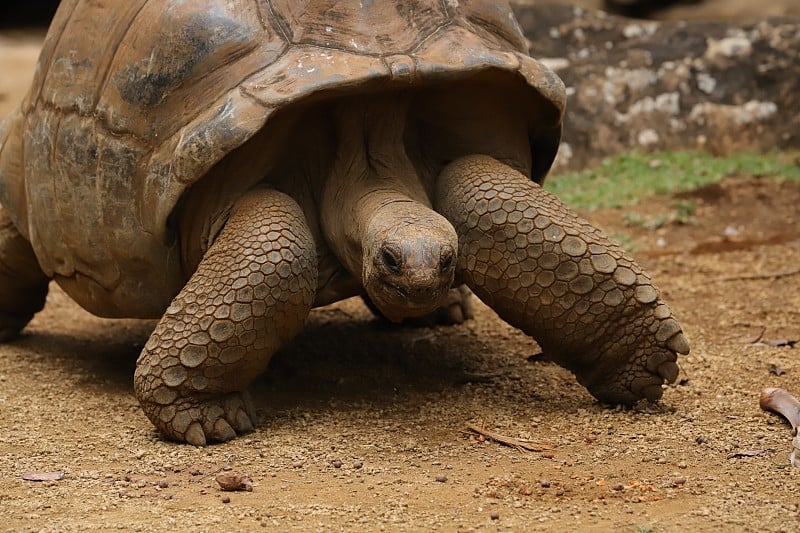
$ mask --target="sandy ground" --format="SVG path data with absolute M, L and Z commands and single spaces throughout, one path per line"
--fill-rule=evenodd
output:
M 800 3 L 795 0 L 763 0 L 756 2 L 749 0 L 690 0 L 671 2 L 660 2 L 656 0 L 652 0 L 653 5 L 660 4 L 669 6 L 662 9 L 652 11 L 648 16 L 655 19 L 666 20 L 752 20 L 770 16 L 800 16 Z M 604 9 L 605 4 L 604 0 L 512 0 L 513 3 L 524 4 L 536 4 L 557 3 L 574 5 L 592 9 Z
M 20 339 L 0 347 L 0 528 L 21 531 L 123 530 L 335 530 L 453 530 L 794 531 L 800 527 L 800 470 L 787 465 L 792 433 L 787 424 L 757 408 L 760 388 L 775 385 L 800 393 L 798 350 L 779 342 L 800 340 L 800 232 L 797 227 L 800 186 L 765 177 L 737 176 L 691 195 L 697 206 L 689 224 L 667 224 L 654 231 L 622 223 L 630 208 L 588 214 L 612 234 L 627 233 L 641 263 L 652 273 L 687 330 L 694 351 L 681 361 L 680 383 L 668 389 L 660 408 L 623 411 L 599 406 L 566 371 L 535 357 L 537 345 L 480 305 L 476 319 L 460 326 L 423 329 L 388 327 L 373 319 L 357 300 L 314 311 L 305 332 L 281 354 L 253 389 L 260 417 L 256 431 L 229 444 L 198 448 L 161 441 L 138 408 L 131 385 L 134 362 L 152 327 L 152 322 L 102 320 L 84 313 L 56 289 Z M 15 79 L 32 70 L 30 45 L 0 41 L 0 107 L 20 98 Z M 528 440 L 535 452 L 512 448 L 464 431 L 468 422 L 509 437 Z M 251 475 L 253 492 L 221 493 L 214 477 L 224 471 Z M 674 199 L 653 198 L 634 209 L 642 218 L 654 217 Z M 27 472 L 64 472 L 61 480 L 38 482 L 22 480 Z M 746 279 L 753 274 L 777 274 L 758 279 Z

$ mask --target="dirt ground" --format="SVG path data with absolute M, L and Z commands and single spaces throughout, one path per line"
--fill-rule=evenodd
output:
M 667 6 L 659 9 L 654 9 L 645 14 L 649 18 L 664 20 L 750 20 L 773 16 L 800 16 L 800 4 L 795 0 L 763 0 L 757 3 L 750 0 L 690 0 L 662 1 L 652 0 L 651 5 Z M 557 3 L 573 5 L 591 9 L 605 9 L 607 4 L 604 0 L 512 0 L 512 3 L 523 4 L 536 4 Z M 622 1 L 618 5 L 625 5 Z
M 800 185 L 766 177 L 734 176 L 679 199 L 696 202 L 688 224 L 668 223 L 655 230 L 623 220 L 650 220 L 673 205 L 674 198 L 652 198 L 637 207 L 587 214 L 611 234 L 627 234 L 639 260 L 657 280 L 690 336 L 693 353 L 681 359 L 680 383 L 668 389 L 660 407 L 626 411 L 601 407 L 566 371 L 535 357 L 537 345 L 480 305 L 476 319 L 460 326 L 423 329 L 388 327 L 374 319 L 355 299 L 313 312 L 306 331 L 275 359 L 270 371 L 252 387 L 260 418 L 256 431 L 231 443 L 200 448 L 161 441 L 132 397 L 133 365 L 153 322 L 100 320 L 79 309 L 54 287 L 45 308 L 16 341 L 0 347 L 0 529 L 21 531 L 128 530 L 334 530 L 437 530 L 794 531 L 800 528 L 800 470 L 788 465 L 792 431 L 780 418 L 760 411 L 757 399 L 762 386 L 778 386 L 800 393 L 800 363 L 794 341 L 800 339 L 800 248 Z M 29 45 L 0 41 L 0 107 L 20 98 L 6 83 L 33 66 L 21 59 Z M 214 476 L 227 470 L 252 476 L 253 492 L 221 493 Z M 512 448 L 464 431 L 467 423 L 516 439 L 528 439 L 535 452 Z M 23 481 L 26 472 L 64 472 L 60 481 Z

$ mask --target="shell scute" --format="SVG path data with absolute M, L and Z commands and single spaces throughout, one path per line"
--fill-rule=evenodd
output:
M 298 46 L 277 61 L 242 84 L 242 90 L 266 106 L 279 107 L 301 99 L 313 93 L 331 89 L 344 92 L 349 88 L 388 76 L 388 69 L 379 57 L 356 55 L 332 49 L 324 49 Z
M 141 138 L 155 140 L 166 137 L 196 117 L 203 110 L 254 72 L 271 63 L 284 52 L 287 46 L 270 26 L 264 27 L 254 3 L 241 0 L 234 2 L 207 0 L 188 2 L 174 0 L 167 2 L 150 0 L 131 24 L 127 38 L 109 67 L 108 82 L 98 104 L 98 110 L 113 131 L 129 132 Z
M 64 19 L 63 29 L 58 35 L 48 34 L 42 54 L 42 60 L 51 55 L 50 62 L 41 61 L 39 67 L 42 83 L 41 98 L 55 108 L 74 110 L 83 115 L 89 115 L 94 109 L 116 51 L 127 34 L 130 26 L 147 0 L 133 0 L 125 3 L 93 2 L 73 2 L 74 6 L 66 15 L 68 5 L 58 11 L 53 25 Z M 86 30 L 93 27 L 103 29 L 97 32 Z M 35 78 L 34 87 L 38 84 Z
M 286 29 L 292 43 L 342 50 L 358 54 L 382 55 L 410 50 L 449 20 L 439 0 L 374 0 L 358 2 L 346 2 L 335 0 L 274 0 L 272 4 L 277 15 Z

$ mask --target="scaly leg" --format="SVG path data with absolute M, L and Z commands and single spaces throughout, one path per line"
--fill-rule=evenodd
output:
M 166 311 L 147 343 L 138 361 L 134 381 L 136 394 L 148 418 L 169 438 L 202 446 L 208 441 L 225 441 L 253 429 L 254 413 L 244 389 L 266 368 L 273 352 L 299 332 L 312 305 L 317 283 L 317 266 L 314 242 L 300 207 L 288 196 L 272 190 L 259 190 L 247 194 L 236 203 L 225 226 L 198 266 L 197 270 Z
M 680 326 L 646 273 L 619 247 L 598 230 L 569 210 L 562 202 L 520 173 L 488 156 L 468 156 L 451 163 L 441 174 L 437 187 L 436 209 L 453 224 L 459 236 L 459 256 L 458 271 L 472 290 L 510 324 L 533 336 L 551 358 L 574 373 L 578 379 L 595 397 L 604 402 L 631 404 L 642 398 L 656 400 L 661 397 L 663 381 L 673 382 L 677 376 L 676 353 L 687 354 L 689 347 Z
M 31 319 L 35 313 L 43 308 L 48 290 L 49 279 L 42 271 L 30 244 L 20 233 L 12 222 L 4 208 L 0 205 L 0 343 L 13 339 Z

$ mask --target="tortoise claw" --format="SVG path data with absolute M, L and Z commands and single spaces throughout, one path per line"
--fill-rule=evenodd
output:
M 670 349 L 678 354 L 685 355 L 689 353 L 690 347 L 688 341 L 684 335 L 679 332 L 673 336 L 666 342 L 666 346 Z
M 234 439 L 236 436 L 236 432 L 226 420 L 219 418 L 214 422 L 212 430 L 209 434 L 211 440 L 222 442 Z
M 649 385 L 645 387 L 641 390 L 641 394 L 643 398 L 651 402 L 656 402 L 662 397 L 663 393 L 663 389 L 662 385 L 657 385 Z
M 678 376 L 679 372 L 679 368 L 677 364 L 673 361 L 668 361 L 663 363 L 659 366 L 657 370 L 658 374 L 662 377 L 669 383 L 674 383 Z
M 184 436 L 185 441 L 189 444 L 196 446 L 205 446 L 207 443 L 206 438 L 201 425 L 197 422 L 193 422 L 188 428 Z
M 252 431 L 254 427 L 255 414 L 246 393 L 231 393 L 227 395 L 202 401 L 194 401 L 188 398 L 170 405 L 160 405 L 146 404 L 148 411 L 153 417 L 153 421 L 166 437 L 173 440 L 186 442 L 196 446 L 203 446 L 210 442 L 225 442 L 233 439 L 242 434 Z

